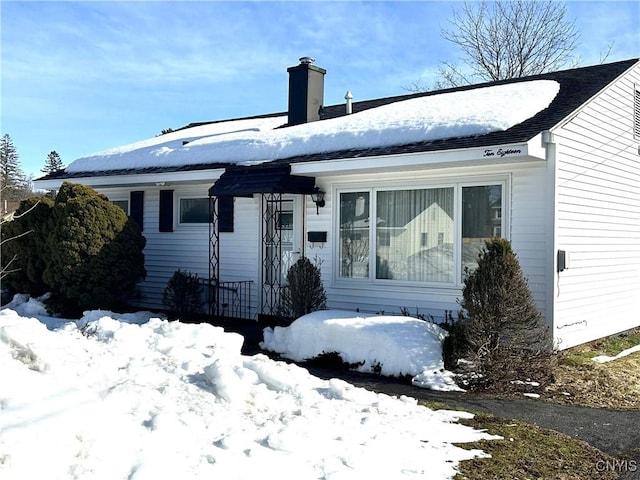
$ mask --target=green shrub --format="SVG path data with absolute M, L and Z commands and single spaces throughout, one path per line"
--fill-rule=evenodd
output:
M 461 314 L 457 322 L 446 322 L 439 325 L 448 332 L 442 344 L 442 352 L 444 365 L 447 370 L 455 371 L 459 368 L 458 361 L 459 359 L 467 357 L 470 351 L 470 347 L 466 339 L 464 325 L 464 319 Z
M 2 266 L 6 271 L 6 276 L 3 280 L 3 286 L 8 285 L 15 293 L 25 293 L 37 298 L 49 290 L 42 277 L 45 266 L 43 250 L 46 233 L 45 227 L 53 206 L 53 201 L 45 197 L 31 197 L 21 202 L 15 213 L 13 220 L 2 225 Z
M 525 277 L 509 241 L 498 238 L 485 241 L 485 247 L 479 254 L 477 268 L 471 272 L 467 271 L 462 294 L 463 317 L 459 320 L 465 346 L 469 348 L 473 360 L 480 371 L 483 386 L 492 386 L 535 376 L 540 380 L 549 375 L 553 356 L 550 332 L 534 302 Z
M 169 280 L 163 294 L 163 302 L 170 310 L 174 314 L 178 317 L 184 320 L 188 320 L 194 315 L 200 312 L 203 305 L 202 296 L 202 285 L 197 274 L 177 270 Z
M 326 294 L 322 283 L 320 269 L 315 265 L 306 257 L 301 257 L 295 264 L 291 266 L 287 274 L 288 285 L 283 291 L 282 299 L 281 303 L 283 315 L 292 319 L 298 318 L 306 314 L 326 308 Z
M 145 277 L 143 249 L 146 241 L 137 224 L 118 207 L 89 187 L 65 182 L 59 190 L 47 225 L 46 240 L 43 251 L 46 265 L 42 277 L 50 288 L 59 308 L 73 313 L 87 309 L 115 309 L 123 306 L 139 280 Z

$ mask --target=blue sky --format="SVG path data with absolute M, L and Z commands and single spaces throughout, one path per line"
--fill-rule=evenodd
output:
M 241 2 L 196 1 L 192 2 L 96 2 L 4 1 L 0 3 L 1 29 L 1 134 L 8 133 L 16 146 L 24 172 L 39 177 L 49 151 L 57 150 L 65 164 L 88 154 L 154 136 L 165 128 L 177 128 L 191 123 L 287 110 L 287 67 L 296 65 L 300 56 L 312 56 L 327 72 L 325 83 L 325 104 L 343 103 L 346 90 L 353 91 L 354 101 L 406 93 L 405 87 L 415 82 L 433 84 L 441 61 L 456 61 L 457 51 L 439 35 L 459 2 L 404 1 L 332 2 Z M 581 65 L 597 64 L 612 43 L 609 61 L 623 60 L 640 56 L 640 2 L 635 1 L 567 2 L 568 19 L 575 19 L 581 38 L 577 51 Z

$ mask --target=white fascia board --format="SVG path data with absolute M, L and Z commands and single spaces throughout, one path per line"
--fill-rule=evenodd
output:
M 46 190 L 57 190 L 64 181 L 81 184 L 93 187 L 100 187 L 104 188 L 113 187 L 132 187 L 153 186 L 161 184 L 165 186 L 184 184 L 191 184 L 211 182 L 213 184 L 222 174 L 225 170 L 222 168 L 216 169 L 196 170 L 180 172 L 152 173 L 103 176 L 92 176 L 88 172 L 86 177 L 78 177 L 65 179 L 37 180 L 33 181 L 35 188 Z
M 447 167 L 457 167 L 479 165 L 489 165 L 511 163 L 520 163 L 545 160 L 545 150 L 538 135 L 528 142 L 524 143 L 497 145 L 487 147 L 401 154 L 307 162 L 292 163 L 292 174 L 321 176 L 325 175 L 357 173 L 382 173 L 391 171 L 422 170 Z

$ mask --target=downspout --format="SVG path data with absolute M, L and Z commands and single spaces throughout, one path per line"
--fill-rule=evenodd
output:
M 560 348 L 557 335 L 556 300 L 559 293 L 558 286 L 557 257 L 556 259 L 557 241 L 556 225 L 557 205 L 557 193 L 556 189 L 557 171 L 556 159 L 557 151 L 557 146 L 555 136 L 551 131 L 547 130 L 542 132 L 541 137 L 541 143 L 545 151 L 546 175 L 546 196 L 547 202 L 545 215 L 548 219 L 548 229 L 546 243 L 545 268 L 545 295 L 546 299 L 545 306 L 545 315 L 546 321 L 552 331 L 554 346 Z

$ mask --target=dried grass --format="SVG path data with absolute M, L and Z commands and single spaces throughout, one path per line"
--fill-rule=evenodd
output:
M 563 403 L 569 403 L 601 408 L 640 409 L 640 351 L 606 363 L 595 363 L 592 358 L 601 355 L 613 356 L 630 347 L 640 344 L 640 328 L 635 330 L 596 341 L 570 349 L 560 354 L 559 364 L 555 371 L 555 381 L 545 389 L 545 397 Z

